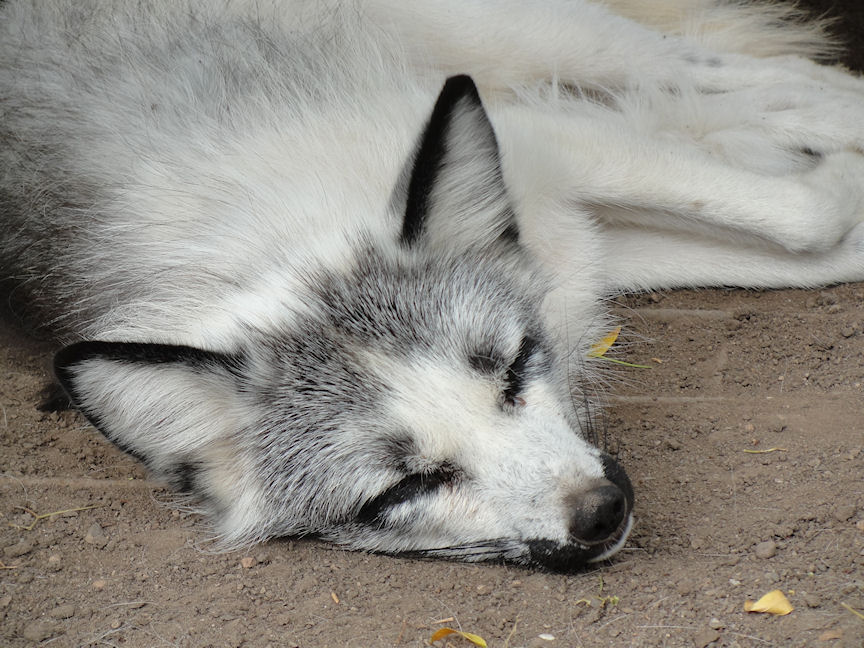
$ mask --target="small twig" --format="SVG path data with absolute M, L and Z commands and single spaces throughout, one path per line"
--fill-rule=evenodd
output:
M 763 639 L 757 636 L 745 634 L 743 633 L 730 631 L 726 630 L 725 634 L 733 635 L 736 636 L 750 639 L 762 643 L 770 644 L 773 643 L 769 640 Z
M 142 600 L 135 601 L 120 602 L 107 605 L 105 609 L 110 608 L 126 606 L 137 606 L 152 605 L 152 601 Z
M 518 615 L 514 621 L 510 632 L 505 640 L 503 648 L 509 648 L 510 641 L 515 633 L 518 623 Z
M 688 630 L 697 629 L 698 626 L 669 625 L 639 625 L 635 628 L 642 629 L 677 629 Z
M 395 646 L 401 643 L 402 642 L 402 638 L 407 627 L 407 620 L 403 619 L 402 625 L 399 633 L 395 642 Z
M 764 454 L 771 453 L 779 451 L 787 451 L 787 448 L 775 447 L 771 447 L 773 448 L 757 450 L 744 449 L 743 452 L 750 454 Z
M 629 616 L 629 614 L 621 614 L 607 621 L 601 625 L 597 627 L 597 631 L 611 624 Z
M 69 509 L 51 512 L 50 513 L 38 514 L 34 511 L 26 507 L 18 506 L 15 507 L 28 513 L 34 517 L 33 522 L 29 525 L 24 526 L 15 524 L 10 522 L 9 524 L 11 527 L 29 531 L 33 529 L 40 520 L 46 519 L 57 515 L 61 515 L 67 513 L 76 512 L 98 508 L 101 505 L 92 505 L 88 506 Z
M 864 614 L 856 610 L 847 604 L 841 601 L 840 605 L 863 621 L 864 621 Z

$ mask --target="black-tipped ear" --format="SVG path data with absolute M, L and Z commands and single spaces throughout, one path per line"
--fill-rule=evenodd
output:
M 452 77 L 446 81 L 420 140 L 410 173 L 401 238 L 404 244 L 411 246 L 421 242 L 447 248 L 485 246 L 502 239 L 512 241 L 518 240 L 518 230 L 514 213 L 503 181 L 499 151 L 495 134 L 472 79 L 465 75 Z
M 240 425 L 240 410 L 236 372 L 237 361 L 224 355 L 190 347 L 155 344 L 89 341 L 70 345 L 56 354 L 54 363 L 56 376 L 74 404 L 100 432 L 121 449 L 144 462 L 150 470 L 177 489 L 192 490 L 206 496 L 212 489 L 200 480 L 224 479 L 225 475 L 214 475 L 213 470 L 236 461 L 231 455 L 229 439 Z

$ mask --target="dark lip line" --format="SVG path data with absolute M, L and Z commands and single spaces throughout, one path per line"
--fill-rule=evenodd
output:
M 462 545 L 455 545 L 394 552 L 379 552 L 385 555 L 409 559 L 430 560 L 442 559 L 457 562 L 483 562 L 507 564 L 525 567 L 540 567 L 548 570 L 542 563 L 533 561 L 522 562 L 517 559 L 507 558 L 508 549 L 503 547 L 504 544 L 524 544 L 527 540 L 503 540 L 499 538 L 476 541 Z M 605 540 L 592 544 L 585 543 L 577 540 L 571 545 L 580 549 L 586 555 L 580 565 L 590 564 L 591 559 L 608 551 L 621 541 L 632 526 L 633 510 L 632 505 L 628 505 L 627 511 L 613 534 Z M 475 561 L 467 558 L 472 556 L 487 556 Z
M 610 549 L 624 538 L 631 526 L 632 510 L 628 510 L 618 527 L 611 537 L 599 544 L 606 551 Z

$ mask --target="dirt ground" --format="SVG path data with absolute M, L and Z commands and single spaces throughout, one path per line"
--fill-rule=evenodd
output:
M 250 647 L 423 646 L 438 627 L 451 626 L 481 635 L 492 647 L 717 646 L 860 648 L 864 643 L 864 587 L 864 284 L 819 291 L 701 291 L 650 295 L 622 300 L 618 310 L 629 330 L 622 357 L 652 369 L 623 369 L 609 410 L 610 444 L 632 476 L 638 497 L 638 520 L 628 547 L 613 561 L 577 575 L 554 575 L 504 567 L 422 562 L 345 552 L 311 541 L 275 541 L 241 554 L 211 555 L 199 546 L 203 535 L 194 518 L 166 507 L 168 496 L 136 463 L 116 451 L 74 413 L 44 415 L 35 410 L 37 394 L 47 379 L 45 348 L 21 338 L 8 327 L 0 330 L 0 467 L 0 561 L 1 645 Z M 786 616 L 745 613 L 743 604 L 780 588 L 796 609 Z M 39 518 L 33 517 L 69 509 L 86 509 Z
M 76 414 L 42 414 L 34 408 L 48 375 L 49 346 L 25 339 L 8 324 L 0 329 L 0 646 L 247 647 L 420 647 L 444 625 L 480 635 L 494 648 L 695 647 L 862 648 L 864 638 L 864 283 L 818 291 L 711 291 L 664 293 L 620 300 L 618 311 L 628 327 L 620 357 L 651 369 L 621 369 L 608 412 L 610 447 L 627 468 L 636 489 L 638 519 L 627 548 L 612 561 L 576 575 L 553 575 L 506 567 L 420 562 L 340 551 L 312 541 L 273 541 L 245 553 L 208 554 L 196 518 L 168 507 L 169 495 L 134 462 L 112 448 Z M 780 588 L 795 608 L 786 616 L 746 613 L 744 602 Z M 838 31 L 860 45 L 864 6 L 856 0 Z M 862 62 L 860 47 L 847 59 L 852 65 Z M 450 637 L 452 647 L 469 647 L 467 640 Z M 809 4 L 829 8 L 837 2 L 813 0 Z

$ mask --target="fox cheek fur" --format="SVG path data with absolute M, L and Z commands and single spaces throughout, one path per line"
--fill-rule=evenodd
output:
M 244 325 L 229 348 L 211 349 L 151 342 L 85 341 L 68 346 L 56 355 L 56 375 L 74 403 L 104 435 L 178 490 L 192 494 L 213 520 L 218 538 L 226 548 L 281 535 L 315 535 L 351 548 L 473 561 L 494 560 L 565 570 L 611 555 L 623 544 L 632 523 L 633 492 L 624 470 L 580 435 L 592 422 L 579 390 L 588 389 L 583 360 L 576 363 L 553 344 L 544 309 L 548 280 L 521 243 L 518 217 L 504 183 L 496 136 L 471 78 L 460 76 L 447 80 L 393 194 L 386 236 L 358 235 L 350 263 L 339 269 L 318 267 L 290 280 L 299 306 L 283 321 Z

